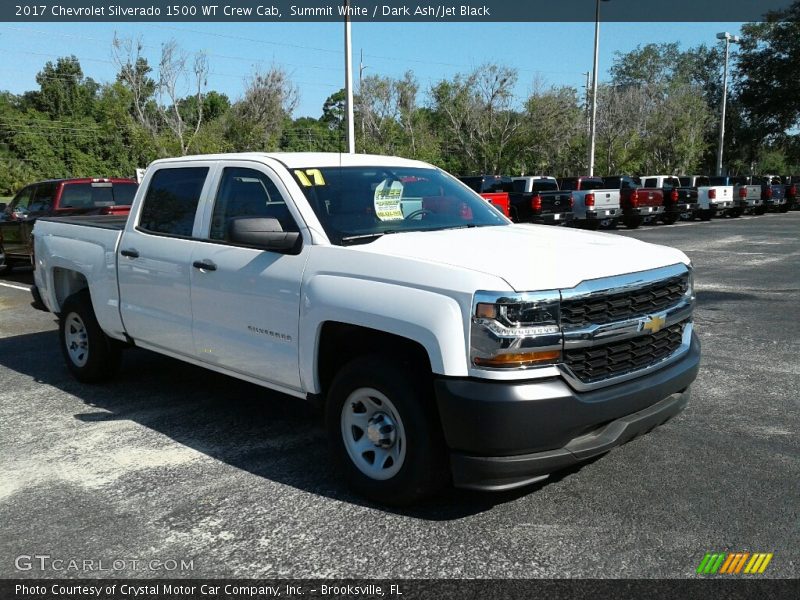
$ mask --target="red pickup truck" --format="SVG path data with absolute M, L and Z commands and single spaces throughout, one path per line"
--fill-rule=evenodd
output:
M 620 190 L 620 205 L 622 216 L 622 221 L 627 228 L 633 229 L 638 227 L 644 222 L 656 221 L 665 211 L 663 190 L 656 188 L 645 188 L 641 186 L 641 182 L 636 178 L 627 176 L 610 176 L 602 178 L 606 188 Z
M 483 175 L 479 176 L 462 176 L 458 179 L 478 193 L 490 203 L 497 208 L 506 216 L 511 218 L 511 210 L 509 193 L 514 191 L 512 179 L 508 176 L 490 175 Z
M 30 265 L 32 260 L 31 232 L 36 218 L 82 215 L 119 215 L 128 213 L 138 186 L 134 180 L 121 178 L 81 178 L 49 180 L 31 184 L 22 189 L 8 204 L 0 204 L 0 267 L 5 266 L 10 269 L 18 265 Z

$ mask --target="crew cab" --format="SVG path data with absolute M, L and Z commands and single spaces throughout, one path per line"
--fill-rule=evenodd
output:
M 398 504 L 412 503 L 451 483 L 468 489 L 501 490 L 522 486 L 607 451 L 667 421 L 686 407 L 699 366 L 700 346 L 693 328 L 694 293 L 691 262 L 681 251 L 619 236 L 511 222 L 449 174 L 423 162 L 385 156 L 325 153 L 249 153 L 158 159 L 147 170 L 128 216 L 88 216 L 38 220 L 34 229 L 36 257 L 34 304 L 59 316 L 59 344 L 68 369 L 81 382 L 99 382 L 114 375 L 123 347 L 134 345 L 322 405 L 334 458 L 352 488 L 375 501 Z M 499 260 L 496 249 L 514 249 Z
M 677 176 L 671 175 L 652 175 L 641 178 L 643 188 L 656 188 L 661 189 L 663 195 L 664 211 L 661 216 L 661 220 L 666 224 L 674 224 L 683 216 L 691 219 L 698 207 L 698 190 L 691 186 L 684 187 Z
M 602 225 L 608 227 L 615 227 L 620 214 L 620 189 L 606 189 L 602 177 L 566 177 L 558 180 L 559 189 L 572 192 L 574 223 L 579 226 L 594 230 L 598 229 Z
M 637 228 L 643 223 L 657 220 L 664 213 L 663 190 L 656 188 L 643 188 L 639 179 L 628 176 L 603 176 L 604 187 L 608 189 L 620 189 L 620 205 L 623 223 L 628 228 L 633 229 Z
M 558 225 L 569 225 L 573 219 L 573 200 L 571 194 L 560 190 L 555 178 L 544 176 L 522 176 L 512 178 L 512 191 L 509 195 L 509 216 L 513 222 Z
M 510 202 L 509 193 L 513 191 L 513 186 L 511 178 L 507 176 L 493 175 L 482 175 L 478 176 L 462 176 L 458 178 L 473 190 L 480 194 L 485 199 L 503 213 L 507 218 L 511 216 Z
M 0 257 L 5 256 L 5 266 L 9 269 L 19 266 L 31 266 L 32 252 L 30 237 L 34 223 L 38 218 L 64 216 L 83 214 L 127 214 L 137 188 L 136 182 L 128 179 L 112 178 L 82 178 L 43 181 L 26 186 L 6 205 L 0 211 Z M 0 267 L 4 262 L 0 260 Z
M 735 196 L 733 185 L 722 184 L 713 186 L 711 180 L 708 176 L 681 176 L 679 179 L 683 187 L 693 188 L 697 190 L 697 208 L 694 215 L 707 222 L 714 216 L 721 216 L 726 213 L 737 218 L 741 213 L 739 203 Z
M 712 186 L 734 186 L 734 200 L 731 207 L 719 207 L 725 210 L 718 210 L 718 213 L 723 213 L 733 217 L 737 217 L 744 213 L 757 214 L 764 214 L 765 208 L 763 196 L 765 195 L 760 184 L 753 182 L 751 177 L 744 176 L 714 176 L 709 178 Z

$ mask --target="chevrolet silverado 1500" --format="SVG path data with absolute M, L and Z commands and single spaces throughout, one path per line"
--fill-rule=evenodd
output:
M 723 184 L 712 185 L 710 178 L 706 176 L 680 176 L 681 186 L 697 189 L 697 206 L 694 216 L 698 217 L 706 222 L 716 215 L 721 216 L 727 213 L 734 217 L 740 215 L 741 211 L 733 185 Z
M 514 222 L 559 225 L 569 225 L 573 219 L 573 199 L 570 192 L 560 190 L 555 178 L 543 176 L 523 176 L 512 178 L 513 191 L 509 195 L 509 216 Z
M 333 454 L 348 482 L 366 497 L 389 503 L 411 503 L 451 483 L 466 488 L 503 490 L 534 482 L 557 470 L 604 453 L 670 419 L 685 407 L 699 366 L 700 351 L 692 320 L 694 298 L 691 263 L 681 251 L 614 235 L 510 222 L 477 194 L 441 170 L 419 161 L 359 154 L 255 153 L 158 160 L 149 167 L 128 215 L 39 219 L 34 228 L 36 270 L 33 302 L 60 316 L 60 347 L 68 368 L 80 381 L 93 382 L 113 376 L 123 347 L 132 344 L 322 405 Z
M 620 190 L 620 203 L 623 224 L 630 229 L 638 228 L 641 224 L 659 219 L 664 214 L 665 208 L 663 200 L 663 190 L 656 188 L 643 188 L 639 180 L 628 176 L 609 176 L 603 178 L 605 188 Z
M 593 230 L 598 229 L 601 224 L 610 227 L 615 227 L 620 213 L 620 189 L 606 189 L 602 177 L 569 177 L 558 180 L 559 187 L 563 190 L 571 192 L 573 199 L 573 210 L 575 224 Z
M 696 188 L 689 186 L 683 187 L 678 177 L 669 175 L 657 175 L 641 177 L 643 188 L 657 188 L 662 190 L 664 206 L 664 212 L 660 217 L 665 224 L 673 224 L 684 215 L 692 217 L 698 206 L 698 192 Z

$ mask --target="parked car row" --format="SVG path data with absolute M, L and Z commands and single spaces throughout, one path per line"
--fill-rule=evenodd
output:
M 572 225 L 588 229 L 613 228 L 619 222 L 630 228 L 636 228 L 645 223 L 661 222 L 671 224 L 679 220 L 709 220 L 714 217 L 738 217 L 744 214 L 763 214 L 768 210 L 783 212 L 798 208 L 798 188 L 800 177 L 758 176 L 727 176 L 717 177 L 699 176 L 651 175 L 640 177 L 623 176 L 554 178 L 545 176 L 512 177 L 496 175 L 460 177 L 461 181 L 480 194 L 513 221 L 559 225 Z

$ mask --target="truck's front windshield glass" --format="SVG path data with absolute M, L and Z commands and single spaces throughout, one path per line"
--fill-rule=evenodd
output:
M 293 174 L 333 244 L 341 245 L 369 242 L 385 234 L 486 226 L 502 226 L 510 223 L 485 200 L 450 176 L 436 169 L 393 167 L 331 167 L 294 169 Z

